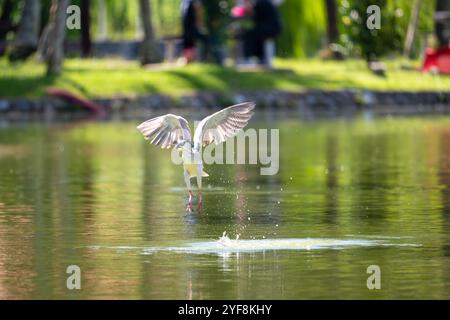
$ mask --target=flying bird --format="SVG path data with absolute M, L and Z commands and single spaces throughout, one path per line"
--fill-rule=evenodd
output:
M 203 171 L 203 165 L 201 157 L 201 152 L 202 148 L 212 143 L 219 144 L 236 135 L 241 129 L 245 127 L 252 116 L 255 105 L 253 102 L 246 102 L 225 108 L 203 119 L 198 125 L 192 138 L 190 127 L 187 120 L 180 116 L 169 114 L 150 119 L 136 127 L 151 143 L 164 149 L 168 149 L 174 147 L 181 152 L 181 158 L 183 163 L 184 177 L 189 196 L 188 204 L 185 211 L 192 211 L 192 200 L 193 196 L 192 192 L 190 179 L 196 177 L 198 190 L 198 207 L 201 208 L 202 204 L 202 196 L 201 192 L 202 184 L 202 177 L 208 177 L 207 173 Z

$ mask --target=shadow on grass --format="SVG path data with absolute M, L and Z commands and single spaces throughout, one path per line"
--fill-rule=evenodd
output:
M 41 96 L 45 95 L 45 90 L 46 88 L 55 84 L 57 77 L 42 76 L 44 77 L 0 77 L 0 97 L 32 97 Z
M 351 74 L 344 79 L 332 79 L 333 75 L 319 74 L 311 72 L 303 74 L 299 71 L 284 71 L 280 72 L 274 71 L 269 72 L 261 71 L 240 71 L 230 68 L 225 68 L 214 66 L 203 66 L 199 68 L 174 69 L 165 71 L 156 71 L 153 79 L 142 78 L 134 83 L 131 89 L 121 84 L 133 79 L 133 73 L 139 74 L 149 71 L 131 70 L 117 70 L 125 73 L 120 79 L 104 79 L 113 90 L 117 87 L 116 91 L 109 89 L 115 93 L 111 96 L 138 95 L 148 95 L 162 92 L 158 85 L 158 73 L 164 74 L 169 77 L 168 81 L 179 79 L 181 83 L 164 92 L 175 95 L 185 92 L 203 90 L 208 91 L 228 93 L 235 91 L 257 91 L 274 90 L 297 91 L 308 89 L 316 89 L 327 90 L 343 88 L 360 88 L 361 84 L 352 79 Z M 103 84 L 90 87 L 82 79 L 89 80 L 89 73 L 96 74 L 96 70 L 82 69 L 75 71 L 71 69 L 65 71 L 66 73 L 59 77 L 49 76 L 34 76 L 0 77 L 0 97 L 33 97 L 44 96 L 46 88 L 52 86 L 61 86 L 69 90 L 73 90 L 88 97 L 104 97 Z M 82 78 L 78 77 L 77 82 L 71 78 L 72 74 L 83 74 Z
M 89 91 L 81 84 L 71 79 L 65 77 L 49 76 L 44 76 L 40 77 L 19 78 L 13 77 L 0 77 L 0 97 L 14 98 L 21 97 L 36 97 L 45 96 L 47 88 L 55 86 L 61 86 L 70 90 L 73 90 L 86 96 L 89 96 Z
M 168 71 L 168 73 L 185 81 L 192 87 L 199 91 L 203 89 L 226 92 L 235 90 L 242 91 L 271 90 L 281 89 L 279 90 L 290 90 L 290 88 L 307 89 L 319 89 L 328 90 L 331 88 L 345 88 L 360 87 L 357 82 L 352 79 L 350 73 L 348 79 L 342 80 L 331 79 L 329 76 L 311 73 L 303 75 L 293 71 L 287 72 L 283 70 L 282 72 L 248 71 L 243 72 L 228 68 L 212 68 L 204 74 L 196 74 L 188 70 L 174 70 Z

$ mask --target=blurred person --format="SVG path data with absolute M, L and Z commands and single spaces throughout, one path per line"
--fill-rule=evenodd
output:
M 186 63 L 192 62 L 196 59 L 197 55 L 196 45 L 199 40 L 206 45 L 208 41 L 207 32 L 204 23 L 204 9 L 202 4 L 200 0 L 182 0 L 181 7 L 182 18 L 183 36 L 183 56 Z
M 245 0 L 244 3 L 246 9 L 245 11 L 253 18 L 254 26 L 251 30 L 246 31 L 243 35 L 244 47 L 244 55 L 246 59 L 253 57 L 258 57 L 259 63 L 264 64 L 266 60 L 264 49 L 264 45 L 267 40 L 276 38 L 282 32 L 282 26 L 280 14 L 277 7 L 282 1 L 260 0 Z
M 220 65 L 223 65 L 225 58 L 225 45 L 230 27 L 229 4 L 232 0 L 217 0 L 213 1 L 209 0 L 204 0 L 202 1 L 205 12 L 205 24 L 208 31 L 208 39 L 204 54 L 208 61 L 210 61 Z

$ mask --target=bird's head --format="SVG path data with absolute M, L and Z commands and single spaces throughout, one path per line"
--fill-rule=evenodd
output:
M 185 140 L 182 140 L 178 142 L 175 146 L 175 148 L 179 150 L 183 150 L 184 148 L 189 147 L 190 149 L 190 145 L 189 141 Z

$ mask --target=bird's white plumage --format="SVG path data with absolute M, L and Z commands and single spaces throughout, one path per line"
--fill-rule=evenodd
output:
M 177 115 L 169 114 L 148 120 L 139 125 L 137 128 L 144 136 L 148 140 L 152 143 L 163 148 L 169 148 L 177 145 L 177 149 L 181 151 L 183 163 L 185 182 L 189 192 L 189 203 L 186 210 L 191 210 L 191 197 L 192 199 L 190 178 L 197 177 L 197 186 L 201 191 L 202 183 L 202 178 L 209 175 L 203 171 L 203 166 L 200 149 L 205 146 L 213 142 L 217 145 L 232 137 L 245 127 L 252 116 L 255 104 L 250 102 L 246 102 L 229 107 L 215 113 L 203 119 L 196 128 L 193 140 L 192 138 L 188 123 L 185 119 Z M 199 191 L 199 206 L 201 203 L 201 195 Z
M 137 128 L 144 136 L 148 140 L 153 144 L 166 148 L 170 148 L 183 140 L 190 142 L 193 146 L 194 150 L 198 152 L 200 148 L 214 142 L 216 145 L 222 143 L 227 139 L 237 134 L 241 129 L 245 127 L 252 116 L 255 103 L 246 102 L 228 107 L 213 114 L 205 118 L 200 122 L 195 131 L 193 141 L 187 120 L 182 117 L 176 115 L 170 114 L 165 115 L 148 120 L 139 125 Z
M 168 148 L 172 147 L 183 140 L 191 142 L 191 134 L 187 120 L 182 117 L 171 114 L 166 115 L 148 120 L 136 127 L 144 136 L 148 140 L 153 144 L 159 146 L 162 148 Z
M 256 104 L 247 102 L 228 107 L 213 114 L 203 119 L 196 128 L 194 135 L 194 150 L 199 150 L 201 146 L 205 146 L 213 142 L 217 145 L 224 142 L 227 139 L 237 134 L 240 130 L 246 126 L 253 114 L 252 110 L 253 110 Z

